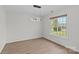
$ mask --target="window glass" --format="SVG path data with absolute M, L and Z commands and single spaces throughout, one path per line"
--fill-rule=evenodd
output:
M 65 37 L 67 36 L 67 16 L 60 16 L 62 17 L 58 17 L 51 20 L 51 33 L 58 36 Z

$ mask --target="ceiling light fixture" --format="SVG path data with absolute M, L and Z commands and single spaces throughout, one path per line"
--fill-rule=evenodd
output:
M 41 8 L 41 6 L 37 5 L 33 5 L 33 7 L 37 8 Z

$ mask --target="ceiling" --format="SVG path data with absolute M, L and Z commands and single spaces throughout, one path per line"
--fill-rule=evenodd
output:
M 33 5 L 6 5 L 4 6 L 3 6 L 6 12 L 14 12 L 12 13 L 16 12 L 17 14 L 17 12 L 21 13 L 25 13 L 37 16 L 45 16 L 58 10 L 60 10 L 65 7 L 62 5 L 39 5 L 43 8 L 34 8 Z

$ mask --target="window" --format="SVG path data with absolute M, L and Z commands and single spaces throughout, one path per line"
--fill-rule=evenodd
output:
M 51 34 L 58 36 L 65 37 L 67 36 L 67 15 L 60 15 L 62 16 L 58 16 L 50 18 L 51 20 Z

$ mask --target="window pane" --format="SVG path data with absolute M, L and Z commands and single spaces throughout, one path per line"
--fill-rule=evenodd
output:
M 51 24 L 52 28 L 52 32 L 54 35 L 66 37 L 67 35 L 67 26 L 66 28 L 67 20 L 67 16 L 63 16 L 53 19 L 53 21 L 51 21 L 52 26 Z

